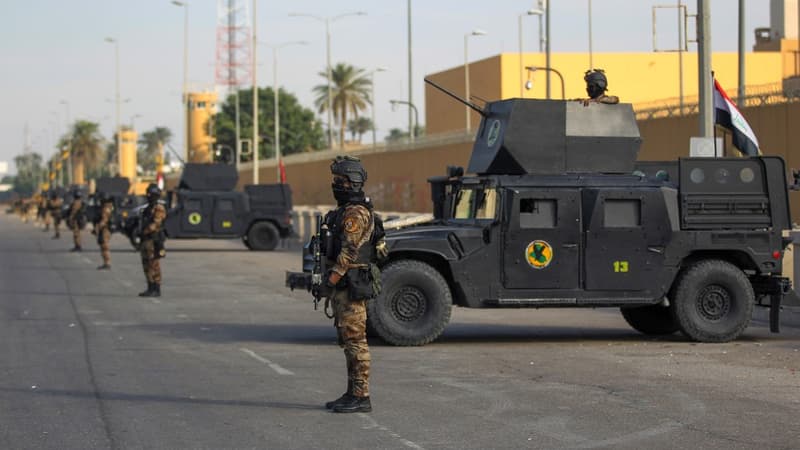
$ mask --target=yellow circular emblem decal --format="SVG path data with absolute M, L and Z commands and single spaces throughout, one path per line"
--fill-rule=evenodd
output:
M 202 217 L 200 213 L 196 212 L 193 212 L 189 214 L 188 218 L 188 222 L 192 225 L 198 225 L 202 222 Z
M 553 257 L 553 250 L 550 244 L 542 240 L 535 240 L 528 244 L 525 253 L 526 259 L 529 265 L 535 269 L 542 269 L 547 267 L 550 263 Z

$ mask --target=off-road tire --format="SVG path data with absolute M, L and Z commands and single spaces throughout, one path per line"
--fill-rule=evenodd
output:
M 132 246 L 135 251 L 139 251 L 141 246 L 141 239 L 134 235 L 129 235 L 131 236 L 128 236 L 130 242 Z
M 253 223 L 247 234 L 247 245 L 249 249 L 259 251 L 272 251 L 277 247 L 280 237 L 279 232 L 276 226 L 270 222 L 264 221 Z
M 382 290 L 378 297 L 367 303 L 369 327 L 374 329 L 375 333 L 389 344 L 400 346 L 420 346 L 431 342 L 439 337 L 450 319 L 452 304 L 451 292 L 446 281 L 436 269 L 425 263 L 413 260 L 400 260 L 386 265 L 382 271 Z
M 620 308 L 623 317 L 628 324 L 634 329 L 645 335 L 669 335 L 675 333 L 679 328 L 669 307 L 658 305 L 651 305 L 640 307 L 626 307 Z
M 728 262 L 720 260 L 704 260 L 693 264 L 680 273 L 673 286 L 670 296 L 674 318 L 682 333 L 695 341 L 716 343 L 727 342 L 735 339 L 749 326 L 754 306 L 754 292 L 748 278 L 739 268 Z

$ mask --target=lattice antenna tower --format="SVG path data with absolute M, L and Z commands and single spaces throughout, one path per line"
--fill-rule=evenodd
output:
M 251 30 L 247 0 L 218 0 L 217 5 L 218 20 L 217 25 L 216 64 L 215 79 L 217 85 L 226 87 L 231 90 L 236 90 L 241 86 L 249 82 L 251 78 L 252 45 Z

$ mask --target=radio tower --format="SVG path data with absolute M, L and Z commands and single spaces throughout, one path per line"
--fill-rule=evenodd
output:
M 247 0 L 218 0 L 217 5 L 218 16 L 216 42 L 216 64 L 215 79 L 217 85 L 226 87 L 229 94 L 233 93 L 235 97 L 235 130 L 236 140 L 235 144 L 236 164 L 238 168 L 241 152 L 239 102 L 239 88 L 251 79 L 252 44 L 251 31 L 247 4 Z

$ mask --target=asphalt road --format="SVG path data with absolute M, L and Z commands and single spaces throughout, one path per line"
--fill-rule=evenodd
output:
M 321 404 L 338 396 L 345 388 L 344 360 L 330 323 L 302 292 L 291 293 L 283 287 L 284 269 L 298 270 L 300 261 L 297 251 L 249 252 L 238 241 L 168 241 L 168 256 L 163 261 L 163 298 L 143 299 L 135 296 L 145 285 L 139 258 L 119 235 L 112 239 L 112 272 L 96 272 L 101 257 L 91 235 L 84 234 L 84 253 L 69 253 L 70 234 L 56 241 L 34 225 L 0 214 L 0 449 L 256 448 L 283 449 L 340 448 L 388 449 L 588 448 L 639 449 L 676 448 L 800 448 L 800 329 L 786 327 L 781 335 L 770 334 L 765 323 L 754 323 L 737 342 L 714 345 L 689 343 L 677 335 L 666 339 L 647 338 L 631 330 L 615 310 L 454 310 L 453 320 L 439 341 L 421 348 L 395 348 L 373 340 L 372 400 L 372 414 L 331 414 Z

